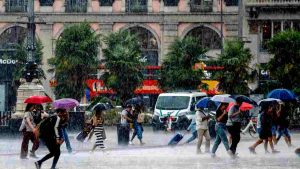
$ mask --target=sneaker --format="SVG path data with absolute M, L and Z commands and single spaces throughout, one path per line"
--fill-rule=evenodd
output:
M 197 154 L 201 154 L 202 153 L 201 150 L 197 150 L 196 152 Z
M 133 145 L 133 142 L 131 141 L 129 141 L 129 145 Z
M 247 148 L 249 149 L 250 153 L 255 154 L 256 154 L 255 149 L 252 147 Z
M 232 151 L 230 150 L 227 151 L 227 152 L 229 156 L 233 157 L 234 155 Z
M 142 142 L 141 141 L 140 145 L 144 145 L 146 143 Z
M 275 154 L 281 152 L 277 150 L 272 150 L 272 153 Z
M 41 169 L 41 164 L 37 161 L 34 163 L 36 167 L 36 169 Z
M 30 151 L 30 155 L 29 156 L 33 158 L 38 158 L 35 153 L 36 152 Z
M 216 157 L 216 154 L 215 153 L 211 153 L 211 157 L 214 158 Z
M 29 158 L 26 156 L 20 156 L 20 159 L 24 159 L 24 160 Z

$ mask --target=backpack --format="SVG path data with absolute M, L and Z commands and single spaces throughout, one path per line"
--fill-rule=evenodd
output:
M 53 132 L 49 130 L 52 126 L 53 128 L 53 116 L 50 116 L 46 118 L 41 121 L 37 126 L 38 132 L 37 136 L 40 138 L 45 138 L 47 136 L 51 136 L 51 132 Z

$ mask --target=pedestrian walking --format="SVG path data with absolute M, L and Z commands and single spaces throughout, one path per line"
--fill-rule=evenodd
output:
M 210 115 L 205 113 L 205 112 L 201 110 L 197 110 L 195 116 L 196 125 L 196 129 L 198 136 L 197 150 L 197 154 L 201 153 L 201 148 L 203 137 L 204 136 L 206 140 L 205 148 L 205 152 L 208 153 L 210 150 L 210 136 L 208 126 L 208 120 L 210 119 Z
M 106 138 L 105 134 L 104 125 L 104 118 L 103 111 L 101 110 L 96 110 L 94 115 L 91 120 L 92 125 L 94 129 L 93 130 L 95 131 L 93 131 L 96 137 L 96 140 L 92 149 L 93 152 L 98 146 L 101 150 L 105 149 L 104 143 L 104 139 Z
M 196 117 L 195 115 L 192 119 L 192 120 L 190 124 L 187 129 L 187 132 L 192 132 L 192 136 L 185 142 L 187 144 L 191 142 L 197 138 L 198 136 L 196 128 Z
M 55 169 L 56 166 L 60 156 L 61 151 L 60 150 L 60 145 L 64 142 L 61 130 L 62 126 L 68 119 L 68 114 L 66 110 L 67 109 L 62 109 L 58 108 L 60 109 L 56 109 L 56 114 L 49 117 L 45 119 L 40 123 L 38 127 L 39 129 L 39 136 L 44 142 L 49 151 L 49 154 L 48 154 L 41 159 L 35 162 L 36 169 L 40 169 L 43 163 L 44 162 L 49 159 L 53 157 L 54 157 L 53 160 L 52 164 L 51 169 Z
M 28 103 L 26 106 L 25 111 L 25 112 L 19 131 L 22 131 L 23 135 L 23 139 L 22 141 L 20 157 L 22 159 L 27 159 L 28 150 L 29 140 L 33 143 L 32 148 L 30 152 L 30 157 L 38 158 L 36 157 L 35 151 L 38 149 L 39 145 L 39 140 L 34 133 L 36 132 L 36 125 L 34 121 L 34 112 L 36 112 L 35 109 L 35 104 Z
M 289 119 L 289 113 L 288 113 L 286 105 L 282 104 L 281 103 L 278 113 L 278 135 L 276 140 L 276 144 L 280 139 L 283 134 L 285 141 L 289 148 L 290 147 L 292 146 L 291 141 L 291 137 L 290 132 L 288 128 L 289 126 L 289 122 L 288 117 Z
M 143 136 L 143 125 L 142 127 L 143 118 L 144 118 L 142 113 L 141 110 L 142 110 L 140 105 L 135 105 L 133 112 L 132 121 L 133 121 L 134 131 L 130 141 L 131 145 L 133 140 L 136 136 L 137 136 L 139 140 L 140 144 L 140 145 L 144 145 L 145 144 L 142 140 Z
M 231 138 L 231 142 L 230 149 L 234 156 L 236 153 L 237 146 L 240 141 L 240 133 L 241 129 L 242 115 L 240 109 L 241 104 L 242 106 L 242 99 L 241 97 L 237 97 L 236 100 L 236 104 L 232 106 L 229 110 L 228 115 L 228 119 L 226 125 Z
M 265 141 L 266 142 L 269 142 L 270 148 L 271 146 L 272 153 L 277 153 L 280 151 L 275 150 L 274 147 L 272 140 L 272 118 L 274 107 L 272 104 L 268 104 L 270 105 L 266 105 L 262 106 L 261 111 L 260 120 L 261 126 L 259 134 L 259 138 L 253 145 L 249 147 L 249 151 L 252 153 L 256 154 L 255 149 L 256 147 Z M 265 143 L 265 152 L 268 153 L 267 148 L 267 144 Z
M 212 150 L 212 157 L 213 157 L 217 156 L 215 154 L 218 148 L 218 147 L 221 142 L 224 144 L 225 148 L 229 155 L 232 155 L 232 153 L 229 146 L 227 137 L 226 132 L 226 125 L 228 118 L 228 113 L 226 110 L 228 103 L 221 103 L 218 108 L 216 112 L 216 124 L 215 128 L 216 132 L 216 136 L 214 144 Z
M 60 130 L 62 133 L 63 138 L 66 145 L 66 146 L 68 153 L 72 153 L 73 151 L 70 141 L 68 134 L 67 129 L 69 118 L 69 113 L 67 113 L 67 120 L 65 120 L 65 123 L 61 124 L 61 130 Z

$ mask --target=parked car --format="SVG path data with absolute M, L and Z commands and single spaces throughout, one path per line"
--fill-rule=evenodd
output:
M 193 116 L 195 115 L 195 105 L 197 101 L 206 96 L 207 96 L 206 93 L 202 92 L 176 92 L 172 93 L 163 93 L 159 95 L 155 106 L 154 113 L 152 119 L 152 126 L 154 131 L 161 129 L 170 129 L 172 130 L 177 129 L 186 129 L 189 125 Z

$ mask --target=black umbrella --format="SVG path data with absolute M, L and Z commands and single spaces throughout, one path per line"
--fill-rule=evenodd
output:
M 244 95 L 232 95 L 234 96 L 229 96 L 235 99 L 236 101 L 237 97 L 239 100 L 240 98 L 242 102 L 245 102 L 251 104 L 255 106 L 258 106 L 257 102 L 250 98 Z
M 142 106 L 144 105 L 144 102 L 142 98 L 138 97 L 133 97 L 135 98 L 132 98 L 126 101 L 125 104 L 126 105 L 130 105 L 137 106 L 135 105 Z
M 96 112 L 107 110 L 107 109 L 104 103 L 99 103 L 95 105 L 92 109 L 94 111 L 98 111 Z

